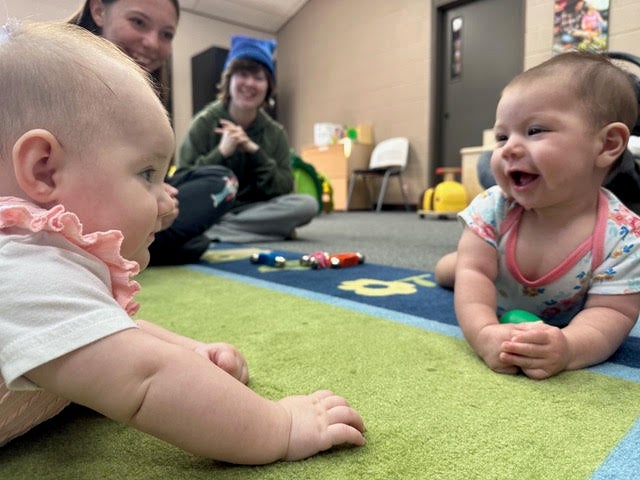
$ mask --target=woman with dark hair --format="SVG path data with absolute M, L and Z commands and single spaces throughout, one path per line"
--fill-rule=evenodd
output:
M 166 108 L 170 106 L 169 62 L 180 13 L 178 0 L 85 0 L 80 8 L 68 21 L 84 28 L 112 42 L 133 59 L 155 79 L 158 94 Z M 222 166 L 209 166 L 182 171 L 166 180 L 165 188 L 174 201 L 174 212 L 165 218 L 162 231 L 158 233 L 150 248 L 151 264 L 179 264 L 196 262 L 207 249 L 210 242 L 204 232 L 229 210 L 237 189 L 237 181 L 232 171 Z
M 168 63 L 180 13 L 178 0 L 87 0 L 68 21 L 84 28 L 110 41 L 118 46 L 153 76 L 164 104 L 168 107 L 169 91 L 169 72 Z
M 219 87 L 218 100 L 207 105 L 194 119 L 179 152 L 179 169 L 206 166 L 224 166 L 232 170 L 238 179 L 238 190 L 232 209 L 206 232 L 212 240 L 241 243 L 278 240 L 295 237 L 295 229 L 310 222 L 319 210 L 316 199 L 309 195 L 292 193 L 294 188 L 290 149 L 284 128 L 270 117 L 263 109 L 271 100 L 275 89 L 275 69 L 272 56 L 276 45 L 275 41 L 234 35 L 231 40 L 231 47 Z

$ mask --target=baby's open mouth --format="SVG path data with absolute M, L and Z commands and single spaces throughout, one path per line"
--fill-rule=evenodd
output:
M 539 175 L 529 173 L 520 171 L 514 171 L 509 174 L 512 180 L 516 186 L 525 186 L 529 184 L 537 179 Z

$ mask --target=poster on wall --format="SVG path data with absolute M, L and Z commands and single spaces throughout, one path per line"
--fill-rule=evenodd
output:
M 557 54 L 570 50 L 585 50 L 597 52 L 607 51 L 608 41 L 609 0 L 554 0 L 554 25 L 553 52 Z

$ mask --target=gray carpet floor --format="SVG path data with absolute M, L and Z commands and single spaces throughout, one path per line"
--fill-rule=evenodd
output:
M 449 219 L 420 218 L 416 212 L 394 211 L 384 211 L 377 213 L 373 211 L 350 211 L 348 212 L 334 212 L 318 216 L 309 224 L 297 229 L 297 239 L 279 242 L 257 243 L 251 245 L 263 249 L 297 252 L 304 254 L 321 250 L 333 253 L 358 251 L 365 256 L 365 261 L 378 264 L 432 271 L 438 259 L 446 253 L 455 250 L 462 229 L 458 221 Z

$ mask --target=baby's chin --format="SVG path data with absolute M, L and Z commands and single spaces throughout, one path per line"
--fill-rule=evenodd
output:
M 147 268 L 150 262 L 150 255 L 149 250 L 145 248 L 145 249 L 140 251 L 133 255 L 124 257 L 128 260 L 136 262 L 139 266 L 139 270 L 142 271 Z
M 144 259 L 137 260 L 139 259 L 133 260 L 138 263 L 140 270 L 141 271 L 145 270 L 149 265 L 150 261 L 150 255 L 147 250 L 147 254 Z

